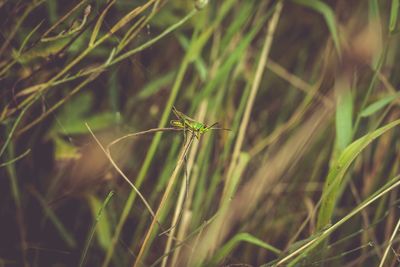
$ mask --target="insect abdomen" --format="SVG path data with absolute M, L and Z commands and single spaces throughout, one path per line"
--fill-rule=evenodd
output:
M 177 120 L 171 120 L 170 123 L 171 126 L 180 128 L 184 128 L 184 126 L 182 122 Z

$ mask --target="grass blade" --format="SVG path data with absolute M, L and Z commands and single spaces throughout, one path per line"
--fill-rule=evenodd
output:
M 398 16 L 399 8 L 399 0 L 392 0 L 392 3 L 390 12 L 389 29 L 390 33 L 393 33 L 396 29 L 397 20 Z
M 341 49 L 338 31 L 338 28 L 336 24 L 335 14 L 334 13 L 330 6 L 323 2 L 318 0 L 294 0 L 292 1 L 296 3 L 312 9 L 321 14 L 324 18 L 333 40 L 334 44 L 339 56 L 341 55 Z
M 98 211 L 95 221 L 92 226 L 84 247 L 80 260 L 79 265 L 77 266 L 81 267 L 84 266 L 86 256 L 90 246 L 90 244 L 96 230 L 96 227 L 102 216 L 103 211 L 106 207 L 110 201 L 115 192 L 111 191 L 110 191 L 107 196 L 102 205 Z
M 400 97 L 400 93 L 397 93 L 397 94 L 384 97 L 371 104 L 365 108 L 365 109 L 360 112 L 360 116 L 363 117 L 368 117 L 373 115 L 380 110 L 388 105 L 399 97 Z
M 223 259 L 224 258 L 236 248 L 241 242 L 245 242 L 265 249 L 265 250 L 270 251 L 277 255 L 281 254 L 281 250 L 280 250 L 258 238 L 248 233 L 240 233 L 238 234 L 237 234 L 218 250 L 213 258 L 210 263 L 210 266 L 218 266 Z
M 102 24 L 107 13 L 110 8 L 112 7 L 116 0 L 111 0 L 113 1 L 110 1 L 100 15 L 96 23 L 92 33 L 90 37 L 89 44 L 89 46 L 93 46 L 96 40 Z
M 345 91 L 339 94 L 337 102 L 336 115 L 336 141 L 337 147 L 340 152 L 351 142 L 353 134 L 353 126 L 352 122 L 353 108 L 353 99 L 352 94 L 350 88 L 345 88 Z
M 327 225 L 329 224 L 332 218 L 335 205 L 343 180 L 345 173 L 356 158 L 370 143 L 383 134 L 400 124 L 400 119 L 388 124 L 358 139 L 348 146 L 341 154 L 338 160 L 331 168 L 326 179 L 323 191 L 321 207 L 319 211 L 317 225 L 317 229 L 321 230 Z

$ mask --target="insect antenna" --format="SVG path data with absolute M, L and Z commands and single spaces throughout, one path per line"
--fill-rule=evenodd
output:
M 222 130 L 231 131 L 231 129 L 218 127 L 213 127 L 219 124 L 217 123 L 219 122 L 216 122 L 214 123 L 210 126 L 207 127 L 207 129 L 216 130 Z
M 209 128 L 212 130 L 219 130 L 232 131 L 231 129 L 225 128 L 217 127 L 215 128 Z
M 215 129 L 213 127 L 219 124 L 217 123 L 219 122 L 214 122 L 216 123 L 211 124 L 213 125 L 207 126 L 207 129 Z

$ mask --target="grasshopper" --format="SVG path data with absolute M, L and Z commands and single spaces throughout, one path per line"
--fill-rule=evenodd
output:
M 179 111 L 173 106 L 172 110 L 174 114 L 177 118 L 179 120 L 171 120 L 170 123 L 172 127 L 184 129 L 182 130 L 186 131 L 187 130 L 193 133 L 197 139 L 199 139 L 201 134 L 205 133 L 211 129 L 218 130 L 231 130 L 229 129 L 219 128 L 213 127 L 218 124 L 217 122 L 212 124 L 213 125 L 208 126 L 205 124 L 197 121 L 191 118 L 183 113 Z

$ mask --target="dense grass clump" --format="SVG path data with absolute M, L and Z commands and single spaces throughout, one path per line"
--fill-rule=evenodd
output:
M 0 1 L 0 82 L 0 266 L 380 266 L 397 266 L 399 261 L 399 164 L 400 87 L 398 0 L 385 1 L 257 0 L 192 1 L 172 0 L 125 1 L 121 0 L 46 1 L 42 0 L 16 1 Z

